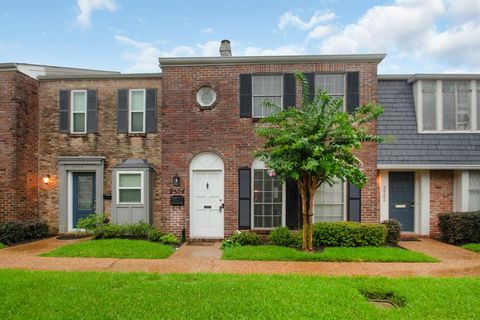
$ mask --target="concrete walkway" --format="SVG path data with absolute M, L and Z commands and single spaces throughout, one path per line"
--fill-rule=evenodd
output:
M 221 260 L 220 244 L 216 243 L 210 246 L 182 245 L 170 258 L 161 260 L 96 258 L 67 258 L 39 257 L 38 255 L 52 250 L 61 246 L 87 240 L 58 240 L 54 238 L 50 238 L 34 242 L 15 246 L 0 250 L 0 268 L 12 268 L 38 270 L 92 271 L 143 272 L 174 273 L 205 272 L 213 272 L 247 274 L 251 273 L 270 274 L 280 274 L 339 275 L 355 275 L 399 277 L 406 276 L 442 276 L 447 277 L 480 276 L 480 254 L 429 239 L 423 239 L 419 241 L 403 241 L 399 244 L 408 249 L 425 253 L 440 260 L 440 263 L 398 263 L 346 262 L 285 262 L 273 261 L 269 262 L 253 261 L 227 261 Z

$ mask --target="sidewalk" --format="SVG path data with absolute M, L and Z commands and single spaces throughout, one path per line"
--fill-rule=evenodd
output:
M 401 247 L 425 253 L 442 261 L 438 263 L 395 263 L 359 262 L 295 262 L 273 261 L 268 262 L 260 261 L 227 261 L 221 260 L 221 252 L 219 243 L 209 246 L 182 245 L 170 258 L 162 260 L 95 258 L 68 258 L 38 257 L 39 254 L 47 252 L 64 245 L 87 240 L 57 240 L 55 237 L 0 250 L 0 268 L 12 268 L 38 270 L 95 271 L 179 273 L 202 272 L 236 273 L 241 274 L 255 273 L 268 274 L 283 274 L 338 275 L 388 276 L 392 277 L 413 276 L 442 276 L 447 277 L 480 276 L 480 254 L 429 239 L 423 239 L 419 241 L 401 241 Z

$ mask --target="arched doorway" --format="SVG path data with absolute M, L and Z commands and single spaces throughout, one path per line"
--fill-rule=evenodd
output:
M 222 159 L 217 154 L 206 152 L 198 154 L 191 162 L 190 167 L 190 238 L 224 238 L 224 164 Z

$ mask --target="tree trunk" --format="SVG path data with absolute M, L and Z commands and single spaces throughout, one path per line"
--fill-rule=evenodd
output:
M 301 198 L 302 207 L 303 221 L 303 231 L 302 246 L 302 250 L 305 251 L 307 250 L 307 238 L 308 232 L 307 217 L 307 204 L 306 191 L 307 189 L 305 184 L 297 180 L 297 184 L 298 188 Z
M 309 188 L 308 193 L 308 223 L 308 239 L 307 250 L 309 251 L 313 251 L 313 219 L 314 199 L 316 190 L 317 189 L 312 187 L 312 184 Z

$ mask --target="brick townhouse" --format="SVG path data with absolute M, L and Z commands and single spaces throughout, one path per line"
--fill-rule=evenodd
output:
M 480 206 L 480 142 L 478 131 L 480 75 L 377 75 L 377 66 L 385 55 L 340 55 L 232 57 L 228 41 L 222 41 L 219 57 L 159 58 L 162 73 L 140 74 L 121 74 L 117 72 L 20 64 L 0 64 L 0 160 L 0 222 L 40 219 L 47 221 L 52 231 L 65 233 L 75 231 L 78 220 L 92 213 L 107 213 L 114 223 L 148 222 L 163 230 L 190 238 L 224 238 L 239 229 L 268 230 L 282 224 L 294 229 L 301 226 L 298 193 L 294 183 L 269 176 L 264 164 L 252 155 L 262 142 L 253 133 L 259 119 L 271 111 L 261 104 L 265 98 L 284 106 L 300 107 L 301 89 L 293 76 L 298 71 L 306 74 L 311 89 L 325 91 L 344 100 L 345 112 L 351 112 L 360 104 L 379 101 L 386 111 L 371 128 L 387 138 L 381 145 L 365 144 L 358 154 L 363 162 L 368 184 L 360 190 L 347 183 L 319 187 L 315 199 L 314 221 L 346 221 L 374 222 L 394 217 L 402 222 L 404 232 L 438 236 L 437 215 L 443 212 L 477 210 Z

